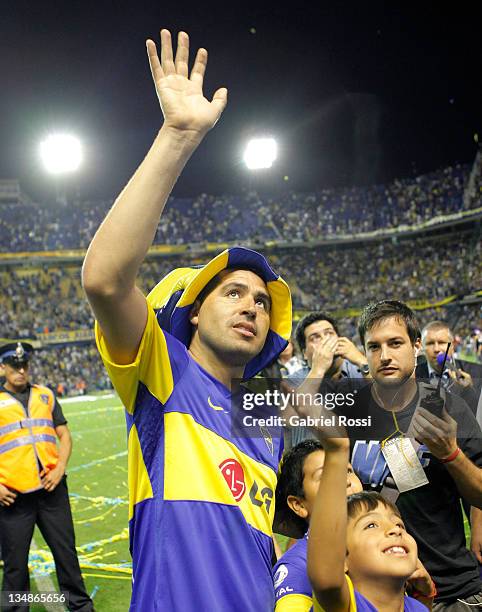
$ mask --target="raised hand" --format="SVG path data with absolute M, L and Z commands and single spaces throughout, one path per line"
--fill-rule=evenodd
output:
M 355 365 L 360 365 L 366 363 L 366 358 L 350 339 L 345 337 L 339 337 L 337 343 L 336 354 L 346 359 Z
M 151 71 L 164 118 L 164 126 L 180 132 L 189 132 L 195 135 L 203 135 L 214 126 L 219 119 L 227 103 L 227 88 L 220 88 L 215 92 L 212 101 L 204 97 L 202 89 L 204 76 L 207 64 L 207 51 L 202 48 L 198 50 L 190 76 L 188 68 L 189 54 L 189 36 L 184 32 L 179 32 L 176 55 L 174 60 L 173 55 L 171 33 L 164 28 L 161 32 L 161 60 L 159 60 L 155 43 L 151 40 L 147 40 L 146 44 Z
M 332 364 L 335 356 L 337 345 L 337 338 L 327 336 L 315 345 L 312 357 L 312 371 L 317 374 L 322 379 L 327 371 L 328 371 Z

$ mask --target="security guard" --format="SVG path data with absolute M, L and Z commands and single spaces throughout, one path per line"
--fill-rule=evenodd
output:
M 51 389 L 29 383 L 29 362 L 34 349 L 29 343 L 17 342 L 0 346 L 0 376 L 4 376 L 4 383 L 0 387 L 0 537 L 4 567 L 2 591 L 29 592 L 28 554 L 35 524 L 37 524 L 54 557 L 60 590 L 68 594 L 68 609 L 85 612 L 93 610 L 93 604 L 86 592 L 82 577 L 75 547 L 75 538 L 65 473 L 72 446 L 70 433 L 60 405 Z M 4 611 L 25 610 L 25 606 L 9 605 L 3 596 Z

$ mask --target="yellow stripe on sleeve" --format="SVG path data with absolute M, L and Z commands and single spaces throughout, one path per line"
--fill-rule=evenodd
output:
M 165 336 L 158 324 L 153 309 L 148 305 L 148 317 L 136 358 L 131 364 L 117 364 L 113 361 L 101 330 L 96 320 L 95 327 L 96 343 L 102 359 L 112 382 L 121 399 L 124 406 L 128 412 L 132 414 L 137 393 L 138 381 L 142 382 L 161 403 L 165 404 L 173 390 L 173 376 Z
M 277 601 L 275 608 L 275 612 L 309 612 L 313 604 L 313 599 L 305 595 L 301 594 L 290 594 L 283 597 Z

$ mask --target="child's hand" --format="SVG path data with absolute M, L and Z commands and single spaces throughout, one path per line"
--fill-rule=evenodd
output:
M 434 597 L 435 589 L 435 585 L 428 572 L 419 559 L 417 559 L 417 567 L 407 581 L 407 587 L 409 591 L 425 598 L 430 598 Z
M 330 452 L 345 451 L 350 449 L 350 441 L 346 434 L 340 433 L 335 437 L 327 437 L 327 433 L 321 429 L 312 430 L 316 433 L 319 440 L 323 446 L 325 452 Z

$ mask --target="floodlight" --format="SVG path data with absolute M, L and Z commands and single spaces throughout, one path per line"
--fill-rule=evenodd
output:
M 273 138 L 258 138 L 248 142 L 243 158 L 246 165 L 249 169 L 263 169 L 271 167 L 277 156 L 277 144 Z
M 46 170 L 52 174 L 62 174 L 72 172 L 78 169 L 82 160 L 82 149 L 80 141 L 74 136 L 66 134 L 51 134 L 40 144 L 40 155 Z

